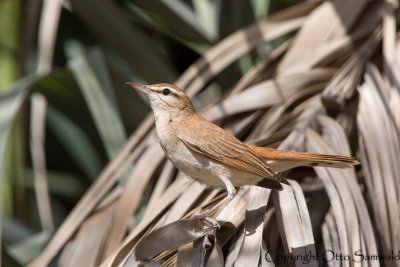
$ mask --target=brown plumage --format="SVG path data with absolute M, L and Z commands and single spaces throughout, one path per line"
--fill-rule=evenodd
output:
M 319 154 L 303 152 L 290 151 L 264 147 L 259 147 L 255 146 L 247 145 L 247 147 L 260 156 L 269 164 L 273 171 L 278 172 L 284 171 L 293 168 L 302 166 L 319 167 L 331 167 L 343 169 L 344 168 L 350 168 L 351 166 L 359 164 L 357 160 L 351 157 L 337 155 Z
M 288 183 L 284 179 L 277 175 L 270 167 L 266 161 L 235 137 L 216 125 L 208 121 L 199 115 L 195 113 L 195 119 L 189 120 L 185 120 L 180 123 L 180 130 L 178 134 L 179 139 L 183 141 L 189 148 L 214 160 L 248 173 L 271 180 L 270 183 L 271 189 L 282 190 L 280 183 Z M 238 186 L 243 185 L 239 183 Z
M 226 131 L 202 117 L 195 112 L 191 102 L 183 90 L 173 85 L 168 84 L 142 85 L 134 83 L 127 83 L 132 87 L 143 93 L 149 100 L 155 116 L 157 138 L 166 155 L 177 168 L 189 176 L 209 186 L 225 188 L 228 192 L 228 196 L 211 208 L 197 217 L 210 220 L 216 225 L 219 224 L 207 216 L 236 195 L 235 187 L 260 184 L 265 187 L 276 190 L 282 190 L 282 183 L 290 184 L 276 172 L 300 166 L 324 166 L 340 168 L 346 168 L 359 163 L 355 159 L 343 156 L 315 154 L 301 152 L 287 151 L 246 145 Z

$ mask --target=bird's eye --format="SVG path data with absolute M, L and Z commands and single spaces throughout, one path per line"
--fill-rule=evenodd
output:
M 162 95 L 169 95 L 171 91 L 167 88 L 163 89 L 162 93 L 164 94 Z

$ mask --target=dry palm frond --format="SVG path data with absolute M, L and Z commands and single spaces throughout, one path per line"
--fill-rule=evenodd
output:
M 297 169 L 284 173 L 291 182 L 281 193 L 257 187 L 242 187 L 234 199 L 216 212 L 215 216 L 223 228 L 215 230 L 209 229 L 199 220 L 189 218 L 192 214 L 203 211 L 224 196 L 219 190 L 212 190 L 187 179 L 167 161 L 155 138 L 152 116 L 148 116 L 119 153 L 108 165 L 62 225 L 41 255 L 30 266 L 45 266 L 62 249 L 61 263 L 66 266 L 73 261 L 74 266 L 129 266 L 145 260 L 164 266 L 202 265 L 209 266 L 260 266 L 282 265 L 278 256 L 290 256 L 295 265 L 317 266 L 325 251 L 333 251 L 338 254 L 351 255 L 361 251 L 366 255 L 390 255 L 391 250 L 398 251 L 400 247 L 399 215 L 400 191 L 400 112 L 399 75 L 400 43 L 397 39 L 396 22 L 397 6 L 391 5 L 386 11 L 384 4 L 359 0 L 355 3 L 343 1 L 318 2 L 309 1 L 235 33 L 219 43 L 189 68 L 177 81 L 193 98 L 211 80 L 232 63 L 261 43 L 298 31 L 238 81 L 233 90 L 219 102 L 200 111 L 208 119 L 224 123 L 223 127 L 242 138 L 247 143 L 284 149 L 327 154 L 360 155 L 359 180 L 354 169 L 333 169 L 316 167 L 312 170 Z M 134 165 L 126 182 L 112 189 L 121 175 Z M 141 200 L 146 208 L 140 221 L 138 212 Z M 361 266 L 379 266 L 378 261 L 353 264 Z M 355 146 L 354 134 L 358 134 L 359 148 Z M 375 66 L 382 60 L 382 70 Z M 354 262 L 350 261 L 342 264 L 349 267 Z M 315 257 L 307 260 L 306 255 Z
M 32 134 L 31 141 L 32 158 L 35 175 L 35 192 L 37 197 L 38 205 L 42 226 L 44 230 L 50 233 L 54 231 L 53 217 L 51 211 L 51 206 L 48 188 L 47 174 L 44 148 L 45 132 L 45 118 L 47 103 L 44 97 L 39 94 L 34 94 L 32 97 L 31 130 Z
M 359 140 L 361 155 L 361 161 L 364 167 L 365 180 L 368 190 L 369 197 L 373 199 L 372 206 L 376 225 L 379 236 L 381 246 L 384 253 L 390 253 L 391 250 L 398 250 L 400 246 L 399 241 L 399 205 L 400 198 L 399 194 L 400 184 L 399 178 L 400 172 L 398 161 L 400 154 L 400 144 L 399 133 L 388 105 L 384 96 L 383 90 L 396 90 L 393 88 L 388 88 L 384 89 L 385 85 L 377 69 L 372 65 L 370 65 L 365 75 L 365 81 L 359 89 L 360 97 L 360 104 L 357 119 L 358 127 L 360 131 Z M 396 106 L 396 112 L 400 111 Z

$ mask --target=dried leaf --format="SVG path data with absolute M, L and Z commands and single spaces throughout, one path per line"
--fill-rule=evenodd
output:
M 39 59 L 37 72 L 39 75 L 43 75 L 47 74 L 51 71 L 53 58 L 54 49 L 56 40 L 59 20 L 62 7 L 62 2 L 58 0 L 56 1 L 46 1 L 43 3 L 39 34 Z
M 53 232 L 54 230 L 53 217 L 51 207 L 49 191 L 48 187 L 47 174 L 45 152 L 45 146 L 44 142 L 45 136 L 45 123 L 47 104 L 47 100 L 40 94 L 36 93 L 32 95 L 31 118 L 30 128 L 31 132 L 31 152 L 34 172 L 35 174 L 35 180 L 34 185 L 42 227 L 44 231 Z
M 291 96 L 303 90 L 308 86 L 311 86 L 317 83 L 326 82 L 330 79 L 333 73 L 331 70 L 319 69 L 313 69 L 315 70 L 287 75 L 283 75 L 273 79 L 265 81 L 253 86 L 242 92 L 227 98 L 220 103 L 212 107 L 202 114 L 209 120 L 213 121 L 236 114 L 241 112 L 245 112 L 268 107 L 286 100 Z
M 249 196 L 249 200 L 247 204 L 246 213 L 245 225 L 244 230 L 244 240 L 239 254 L 235 263 L 235 266 L 245 266 L 243 265 L 257 266 L 260 260 L 261 253 L 262 233 L 264 227 L 263 222 L 266 208 L 271 191 L 271 190 L 255 186 L 250 188 Z
M 384 253 L 389 253 L 394 248 L 400 247 L 398 226 L 399 202 L 400 183 L 398 177 L 400 177 L 400 168 L 396 160 L 400 154 L 400 147 L 398 135 L 393 118 L 389 112 L 388 104 L 385 96 L 390 89 L 385 86 L 378 72 L 373 66 L 370 66 L 365 76 L 365 83 L 359 88 L 360 98 L 360 102 L 357 120 L 357 124 L 360 132 L 359 143 L 361 150 L 361 162 L 364 167 L 363 172 L 365 176 L 365 180 L 368 190 L 369 197 L 374 200 L 372 203 L 374 214 L 375 223 L 381 226 L 378 229 L 379 237 Z
M 134 250 L 135 255 L 137 260 L 144 260 L 149 259 L 164 251 L 168 250 L 175 249 L 183 245 L 198 239 L 204 236 L 210 229 L 205 229 L 205 225 L 201 220 L 197 219 L 188 219 L 186 220 L 179 220 L 160 228 L 155 230 L 148 235 L 143 238 L 137 245 Z
M 151 149 L 147 149 L 142 156 L 131 173 L 126 186 L 125 191 L 119 200 L 113 215 L 114 217 L 114 221 L 110 231 L 109 239 L 107 243 L 105 255 L 108 256 L 117 248 L 124 236 L 134 211 L 138 205 L 142 194 L 148 182 L 159 163 L 163 160 L 164 156 L 160 146 L 156 143 Z M 148 162 L 150 161 L 154 162 L 153 168 L 148 168 Z M 132 192 L 136 192 L 133 195 Z
M 61 255 L 59 264 L 62 266 L 73 266 L 80 267 L 98 266 L 100 259 L 102 250 L 104 249 L 104 242 L 107 237 L 108 231 L 112 221 L 112 212 L 115 207 L 115 202 L 104 209 L 97 212 L 93 215 L 81 225 L 80 230 L 75 238 L 66 246 Z
M 343 1 L 339 2 L 325 2 L 315 9 L 313 13 L 308 17 L 300 31 L 297 35 L 291 48 L 286 54 L 279 67 L 283 71 L 287 73 L 295 71 L 302 71 L 307 70 L 308 62 L 312 61 L 314 57 L 318 56 L 318 50 L 326 49 L 326 44 L 333 41 L 333 42 L 347 36 L 347 32 L 348 32 L 367 3 L 365 0 L 358 0 L 352 3 Z

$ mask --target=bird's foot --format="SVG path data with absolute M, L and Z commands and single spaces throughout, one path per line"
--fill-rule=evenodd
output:
M 191 219 L 200 219 L 207 227 L 212 228 L 216 228 L 220 229 L 221 227 L 219 223 L 214 219 L 210 217 L 206 216 L 203 214 L 192 215 Z

